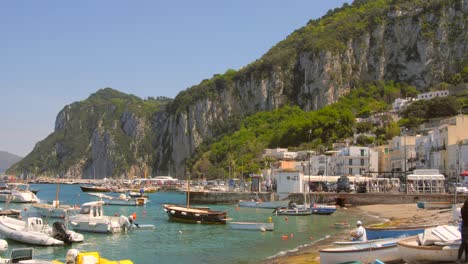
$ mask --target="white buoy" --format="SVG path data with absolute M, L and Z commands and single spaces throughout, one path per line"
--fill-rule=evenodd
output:
M 181 230 L 177 231 L 181 234 L 183 233 Z

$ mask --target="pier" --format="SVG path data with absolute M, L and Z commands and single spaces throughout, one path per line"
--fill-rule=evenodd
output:
M 388 204 L 400 204 L 415 203 L 419 201 L 438 202 L 455 202 L 455 195 L 451 194 L 421 194 L 387 193 L 343 193 L 321 192 L 306 193 L 307 199 L 319 203 L 331 203 L 343 206 L 346 204 L 355 205 Z M 190 203 L 197 204 L 236 204 L 240 200 L 262 199 L 264 201 L 276 201 L 280 200 L 277 193 L 261 192 L 257 193 L 241 192 L 205 192 L 190 192 Z M 295 193 L 290 195 L 284 200 L 294 200 L 302 203 L 304 199 L 304 193 Z M 468 197 L 466 194 L 456 195 L 456 203 L 463 203 Z

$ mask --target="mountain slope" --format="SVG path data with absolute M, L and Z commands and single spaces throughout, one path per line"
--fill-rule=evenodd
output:
M 414 85 L 421 91 L 427 90 L 433 85 L 447 80 L 467 66 L 467 22 L 468 0 L 453 0 L 445 1 L 437 0 L 421 1 L 399 0 L 359 0 L 348 6 L 330 12 L 321 19 L 309 22 L 307 26 L 297 30 L 272 48 L 261 58 L 236 72 L 231 70 L 181 92 L 170 105 L 168 113 L 163 113 L 156 118 L 159 135 L 166 135 L 157 139 L 158 150 L 156 168 L 163 170 L 171 169 L 176 174 L 183 174 L 185 169 L 182 165 L 201 144 L 209 142 L 236 127 L 230 122 L 259 111 L 269 111 L 287 104 L 298 105 L 305 110 L 315 110 L 334 102 L 362 83 L 381 81 L 395 81 Z
M 7 170 L 10 166 L 19 161 L 23 158 L 21 157 L 4 151 L 0 151 L 0 173 L 2 173 Z
M 10 170 L 27 178 L 32 175 L 44 175 L 87 178 L 122 177 L 149 173 L 182 176 L 189 169 L 185 165 L 199 147 L 214 142 L 223 135 L 232 133 L 239 128 L 240 120 L 259 111 L 270 111 L 285 105 L 297 105 L 304 110 L 317 110 L 334 102 L 362 83 L 395 81 L 416 86 L 421 91 L 427 90 L 433 85 L 447 80 L 467 66 L 467 22 L 468 0 L 357 0 L 351 5 L 346 5 L 329 12 L 319 20 L 311 21 L 271 48 L 265 55 L 238 71 L 230 70 L 183 91 L 171 102 L 166 101 L 157 103 L 169 104 L 165 110 L 147 101 L 112 90 L 100 91 L 86 100 L 66 106 L 58 115 L 54 133 L 36 145 L 32 153 Z M 151 107 L 139 107 L 147 104 Z
M 8 170 L 17 174 L 22 174 L 26 177 L 59 175 L 65 178 L 91 178 L 143 176 L 147 173 L 151 173 L 151 168 L 154 161 L 153 143 L 154 137 L 151 126 L 151 118 L 155 112 L 159 111 L 169 100 L 164 98 L 143 100 L 135 96 L 122 93 L 110 88 L 106 88 L 98 91 L 85 100 L 67 106 L 58 114 L 55 124 L 55 131 L 45 139 L 37 144 L 32 152 L 20 162 Z

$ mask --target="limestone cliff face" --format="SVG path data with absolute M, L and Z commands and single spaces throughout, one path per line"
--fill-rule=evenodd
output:
M 23 178 L 31 178 L 43 176 L 51 177 L 96 179 L 109 178 L 126 178 L 143 177 L 150 173 L 154 161 L 153 142 L 154 138 L 151 126 L 151 114 L 146 114 L 147 109 L 157 112 L 160 102 L 156 100 L 143 100 L 134 96 L 124 94 L 110 88 L 106 88 L 99 91 L 83 101 L 74 103 L 67 106 L 57 115 L 54 132 L 45 139 L 37 144 L 32 152 L 20 162 L 11 167 L 11 173 L 19 175 Z
M 240 69 L 232 84 L 214 89 L 216 95 L 206 96 L 188 105 L 181 111 L 175 111 L 156 116 L 154 122 L 158 139 L 157 157 L 154 169 L 169 170 L 173 174 L 181 176 L 184 172 L 183 163 L 203 141 L 217 135 L 215 128 L 233 116 L 244 116 L 255 112 L 275 109 L 287 103 L 296 103 L 306 110 L 316 110 L 336 101 L 361 82 L 378 81 L 389 81 L 404 82 L 415 86 L 422 91 L 430 88 L 434 84 L 439 83 L 460 70 L 466 58 L 467 48 L 466 14 L 468 10 L 468 0 L 448 2 L 435 8 L 424 8 L 414 7 L 404 10 L 393 10 L 385 13 L 379 24 L 372 25 L 358 36 L 348 39 L 344 42 L 345 48 L 339 51 L 325 49 L 318 51 L 296 50 L 294 54 L 287 59 L 285 64 L 262 68 L 259 62 L 256 70 Z

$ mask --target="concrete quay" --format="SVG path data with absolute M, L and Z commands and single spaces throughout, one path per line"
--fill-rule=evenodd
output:
M 436 202 L 455 202 L 455 195 L 451 194 L 424 194 L 382 193 L 338 193 L 316 192 L 306 193 L 307 201 L 314 201 L 318 203 L 336 204 L 341 206 L 350 205 L 394 204 L 400 204 L 415 203 L 419 201 Z M 278 201 L 279 197 L 277 193 L 261 192 L 257 193 L 241 192 L 210 192 L 205 191 L 201 192 L 190 192 L 190 202 L 193 204 L 236 204 L 240 200 L 249 200 L 258 198 L 264 201 Z M 293 193 L 283 200 L 293 200 L 299 203 L 304 201 L 304 193 Z M 456 203 L 463 203 L 468 198 L 468 194 L 456 195 Z

